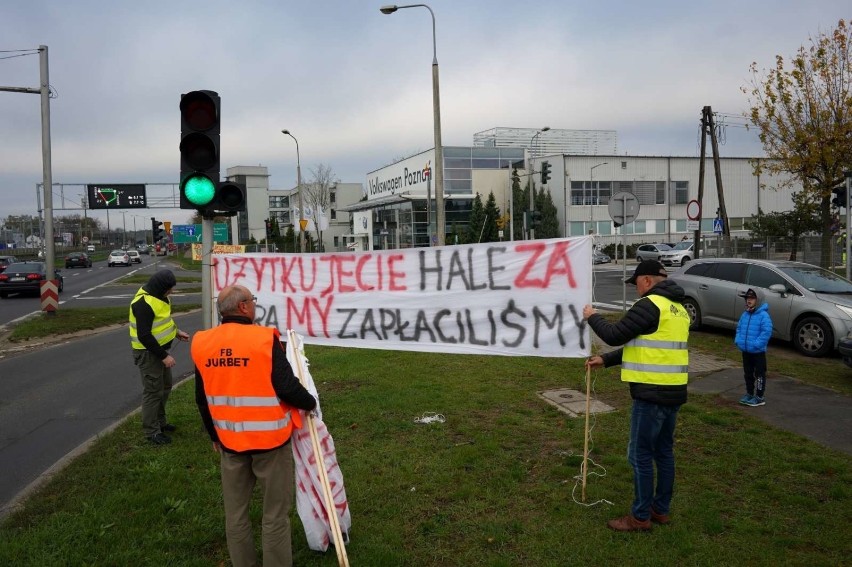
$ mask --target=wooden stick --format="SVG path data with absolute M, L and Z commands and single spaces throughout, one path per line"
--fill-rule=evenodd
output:
M 581 498 L 584 503 L 586 499 L 586 488 L 589 452 L 589 425 L 590 401 L 591 368 L 587 366 L 586 379 L 586 395 L 585 418 L 584 443 L 584 456 L 582 466 L 582 487 Z
M 328 478 L 322 449 L 313 415 L 307 412 L 306 417 L 317 469 L 323 493 L 323 497 L 335 549 L 340 567 L 349 567 L 348 557 L 346 552 L 333 495 Z M 288 336 L 296 361 L 296 372 L 299 380 L 304 387 L 304 379 L 302 371 L 302 355 L 298 348 L 294 331 L 290 330 Z

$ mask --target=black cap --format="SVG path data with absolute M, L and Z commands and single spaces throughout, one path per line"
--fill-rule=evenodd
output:
M 743 295 L 743 297 L 747 299 L 750 298 L 757 298 L 757 295 L 754 289 L 749 288 Z
M 635 285 L 638 276 L 658 276 L 667 277 L 667 273 L 664 266 L 658 260 L 647 260 L 640 263 L 636 268 L 632 276 L 624 281 L 626 283 Z

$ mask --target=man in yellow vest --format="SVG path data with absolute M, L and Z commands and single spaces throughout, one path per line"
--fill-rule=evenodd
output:
M 143 432 L 147 439 L 156 446 L 171 443 L 171 437 L 166 434 L 177 428 L 166 421 L 165 406 L 172 388 L 172 374 L 171 369 L 177 363 L 169 351 L 173 340 L 189 341 L 189 334 L 178 329 L 171 316 L 171 306 L 168 298 L 177 283 L 174 275 L 169 269 L 161 269 L 151 276 L 148 282 L 139 289 L 131 302 L 129 311 L 130 337 L 134 363 L 139 369 L 143 386 L 142 407 L 141 411 Z
M 290 440 L 293 429 L 302 426 L 301 410 L 310 411 L 316 407 L 316 400 L 301 384 L 291 368 L 277 329 L 255 325 L 256 299 L 243 285 L 223 288 L 218 296 L 217 307 L 222 318 L 220 326 L 194 334 L 191 350 L 195 367 L 196 401 L 204 425 L 220 457 L 221 477 L 229 555 L 235 567 L 258 565 L 249 516 L 250 501 L 255 482 L 259 482 L 263 491 L 262 548 L 264 566 L 288 566 L 293 564 L 289 515 L 295 493 L 294 464 Z
M 653 523 L 668 524 L 675 476 L 674 434 L 678 409 L 687 401 L 689 316 L 683 306 L 684 290 L 674 282 L 667 280 L 667 273 L 661 262 L 650 260 L 640 263 L 626 283 L 635 285 L 640 298 L 620 321 L 610 323 L 589 305 L 584 306 L 583 315 L 591 328 L 606 344 L 623 348 L 589 358 L 586 363 L 587 369 L 622 365 L 621 380 L 629 383 L 633 401 L 628 448 L 628 460 L 634 469 L 634 499 L 630 515 L 608 521 L 608 526 L 617 531 L 648 531 Z M 654 484 L 654 464 L 657 478 Z

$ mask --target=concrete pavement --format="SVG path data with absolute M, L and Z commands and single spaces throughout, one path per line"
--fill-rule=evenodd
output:
M 852 398 L 821 387 L 806 384 L 796 379 L 774 373 L 770 370 L 767 377 L 766 392 L 766 405 L 757 407 L 740 406 L 743 411 L 750 413 L 774 427 L 801 435 L 813 441 L 852 456 Z M 688 392 L 698 394 L 715 394 L 736 403 L 745 393 L 742 367 L 735 362 L 692 349 L 690 353 Z M 606 352 L 613 348 L 603 344 L 595 336 L 594 343 Z

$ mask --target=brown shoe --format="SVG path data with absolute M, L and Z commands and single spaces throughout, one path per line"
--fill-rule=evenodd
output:
M 635 518 L 630 514 L 626 515 L 626 516 L 612 520 L 607 523 L 608 527 L 614 530 L 623 532 L 640 531 L 648 531 L 652 529 L 652 527 L 650 519 L 642 521 Z
M 650 513 L 651 514 L 650 519 L 651 521 L 661 525 L 665 525 L 670 523 L 670 516 L 667 514 L 660 514 L 655 511 L 652 506 Z

